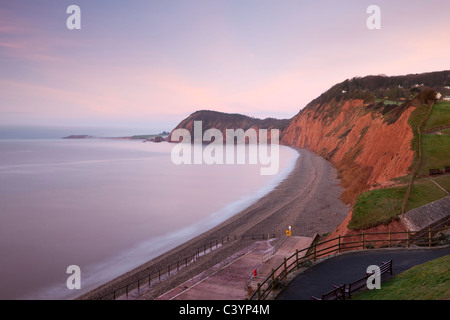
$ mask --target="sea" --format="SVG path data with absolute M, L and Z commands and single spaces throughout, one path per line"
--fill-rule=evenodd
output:
M 261 175 L 261 164 L 219 165 L 174 164 L 171 157 L 174 144 L 165 142 L 157 143 L 126 139 L 54 139 L 12 140 L 2 139 L 0 146 L 0 299 L 73 299 L 191 239 L 217 225 L 249 206 L 275 188 L 294 168 L 299 153 L 289 147 L 279 146 L 279 169 L 276 175 Z M 67 286 L 68 267 L 73 265 L 80 267 L 81 289 L 71 289 Z

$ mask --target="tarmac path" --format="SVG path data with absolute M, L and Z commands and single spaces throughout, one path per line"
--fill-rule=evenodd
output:
M 393 268 L 393 276 L 409 269 L 415 266 L 449 254 L 450 254 L 450 246 L 442 248 L 430 248 L 420 249 L 416 248 L 406 249 L 377 249 L 345 253 L 325 260 L 312 267 L 292 280 L 278 296 L 276 300 L 311 300 L 313 296 L 320 298 L 323 294 L 328 292 L 333 289 L 333 285 L 340 285 L 357 280 L 364 276 L 368 266 L 373 265 L 379 265 L 383 262 L 393 260 L 392 264 Z M 381 289 L 385 279 L 383 274 Z

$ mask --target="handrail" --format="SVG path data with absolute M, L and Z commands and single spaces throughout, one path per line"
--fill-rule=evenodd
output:
M 299 251 L 284 259 L 284 262 L 277 267 L 263 282 L 259 283 L 257 288 L 249 300 L 259 299 L 257 300 L 265 300 L 281 280 L 286 278 L 288 274 L 304 265 L 313 263 L 319 258 L 343 251 L 355 251 L 354 248 L 367 249 L 367 241 L 366 236 L 375 235 L 389 235 L 389 239 L 370 239 L 370 243 L 381 242 L 388 242 L 391 248 L 394 242 L 399 246 L 403 245 L 410 249 L 410 244 L 424 244 L 430 247 L 434 244 L 440 242 L 432 238 L 432 233 L 443 231 L 447 232 L 449 226 L 445 225 L 445 227 L 440 229 L 433 228 L 428 230 L 428 237 L 426 242 L 422 239 L 414 239 L 410 234 L 416 234 L 409 231 L 403 232 L 392 232 L 362 233 L 353 235 L 339 236 L 335 238 L 329 239 L 313 244 L 309 247 Z M 349 237 L 361 237 L 361 241 L 343 242 L 341 240 Z M 392 234 L 404 234 L 407 238 L 392 238 Z M 322 248 L 323 245 L 333 241 L 338 243 Z M 299 258 L 298 253 L 306 251 L 305 255 Z M 346 246 L 349 244 L 356 244 L 352 246 Z M 289 261 L 294 260 L 293 263 Z
M 150 286 L 157 284 L 173 275 L 177 273 L 182 269 L 195 262 L 201 257 L 211 252 L 225 244 L 233 240 L 269 240 L 277 236 L 273 233 L 267 233 L 267 234 L 235 235 L 232 236 L 228 235 L 211 241 L 203 246 L 197 248 L 195 252 L 176 262 L 169 264 L 165 267 L 156 271 L 150 272 L 152 267 L 146 268 L 139 273 L 144 275 L 138 277 L 137 280 L 132 281 L 116 289 L 110 291 L 95 298 L 100 300 L 105 299 L 115 299 L 125 294 L 127 297 L 131 290 L 140 289 L 145 282 Z

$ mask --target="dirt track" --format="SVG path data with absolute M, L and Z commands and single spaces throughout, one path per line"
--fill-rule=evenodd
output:
M 307 150 L 299 149 L 300 155 L 294 169 L 288 177 L 270 193 L 249 207 L 218 226 L 168 252 L 88 293 L 80 298 L 85 299 L 94 299 L 136 280 L 144 269 L 149 268 L 157 270 L 186 256 L 205 244 L 223 236 L 232 235 L 237 235 L 239 240 L 241 235 L 245 235 L 275 233 L 277 235 L 283 235 L 288 226 L 292 226 L 292 235 L 305 236 L 312 236 L 316 233 L 321 234 L 332 232 L 347 216 L 349 208 L 341 202 L 339 198 L 342 192 L 337 175 L 336 170 L 324 159 Z M 219 249 L 203 257 L 174 276 L 154 287 L 153 299 L 161 294 L 223 260 L 249 245 L 249 241 L 238 240 L 229 242 Z

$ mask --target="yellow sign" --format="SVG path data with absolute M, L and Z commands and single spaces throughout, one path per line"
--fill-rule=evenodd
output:
M 289 238 L 291 235 L 291 230 L 286 230 L 286 234 Z

